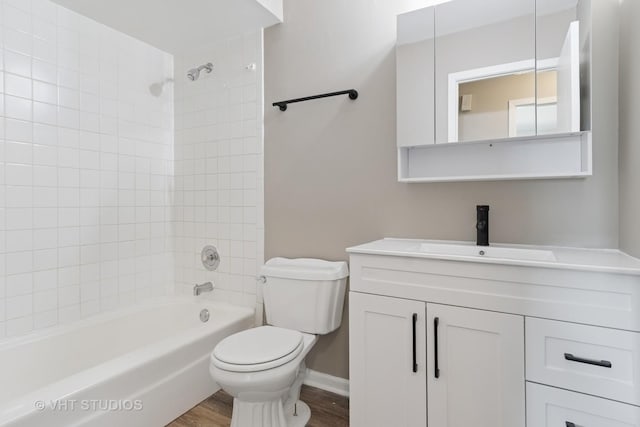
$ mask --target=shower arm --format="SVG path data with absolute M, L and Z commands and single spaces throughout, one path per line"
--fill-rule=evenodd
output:
M 211 73 L 213 70 L 213 65 L 212 63 L 208 63 L 198 67 L 197 70 L 200 71 L 206 70 L 207 73 Z
M 187 76 L 191 81 L 194 81 L 198 79 L 200 75 L 200 72 L 204 70 L 208 73 L 211 73 L 213 69 L 213 64 L 210 62 L 193 69 L 192 69 L 188 71 Z

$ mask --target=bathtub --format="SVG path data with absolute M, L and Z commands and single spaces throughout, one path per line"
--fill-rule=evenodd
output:
M 0 427 L 30 427 L 113 426 L 152 427 L 165 425 L 219 389 L 210 377 L 208 365 L 210 352 L 223 337 L 254 326 L 254 313 L 251 309 L 192 298 L 172 298 L 114 312 L 0 343 Z M 207 308 L 211 317 L 206 323 L 200 320 L 200 311 Z

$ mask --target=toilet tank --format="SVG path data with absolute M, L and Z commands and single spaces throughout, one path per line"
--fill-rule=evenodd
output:
M 333 262 L 317 259 L 297 258 L 299 259 L 273 258 L 266 262 L 261 269 L 260 273 L 264 278 L 263 296 L 267 323 L 271 325 L 313 334 L 326 334 L 337 329 L 341 323 L 348 270 L 347 262 Z

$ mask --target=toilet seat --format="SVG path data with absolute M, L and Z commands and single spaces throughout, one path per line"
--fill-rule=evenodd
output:
M 224 339 L 215 347 L 211 359 L 212 363 L 217 367 L 224 370 L 234 372 L 256 372 L 275 368 L 283 365 L 297 357 L 302 351 L 304 346 L 302 334 L 298 331 L 270 326 L 263 326 L 243 331 L 232 335 Z

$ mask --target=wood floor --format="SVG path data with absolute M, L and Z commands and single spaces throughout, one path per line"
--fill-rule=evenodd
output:
M 312 415 L 307 427 L 349 427 L 349 414 L 348 399 L 344 397 L 312 387 L 303 386 L 300 398 L 310 406 Z M 223 391 L 219 391 L 171 423 L 166 427 L 229 427 L 231 418 L 233 398 Z

